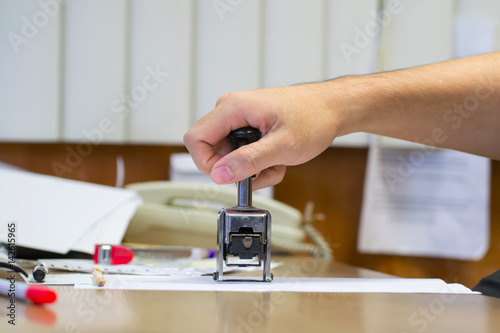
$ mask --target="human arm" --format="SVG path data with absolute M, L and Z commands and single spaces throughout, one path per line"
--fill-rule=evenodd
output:
M 357 132 L 366 132 L 468 152 L 493 158 L 500 159 L 500 78 L 500 52 L 481 55 L 391 72 L 346 77 L 318 83 L 231 93 L 221 96 L 214 110 L 202 119 L 185 134 L 184 141 L 196 164 L 202 172 L 210 174 L 216 183 L 232 183 L 260 172 L 253 185 L 258 188 L 278 183 L 284 175 L 286 166 L 301 164 L 317 156 L 329 146 L 335 137 Z M 232 152 L 229 144 L 225 138 L 231 130 L 245 126 L 257 127 L 262 133 L 263 139 Z

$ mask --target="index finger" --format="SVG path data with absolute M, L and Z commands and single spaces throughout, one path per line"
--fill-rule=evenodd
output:
M 221 106 L 217 106 L 214 110 L 198 121 L 184 136 L 184 142 L 192 158 L 199 170 L 206 174 L 210 173 L 213 166 L 220 158 L 231 151 L 232 147 L 226 139 L 229 133 L 234 129 L 250 125 L 243 116 L 236 117 L 230 112 L 225 111 Z

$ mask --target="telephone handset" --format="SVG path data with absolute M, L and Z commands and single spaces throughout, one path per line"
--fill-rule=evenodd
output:
M 130 184 L 125 187 L 135 191 L 143 198 L 144 203 L 139 207 L 130 222 L 124 237 L 124 242 L 137 242 L 155 244 L 216 248 L 217 234 L 217 219 L 218 211 L 223 207 L 232 207 L 236 201 L 236 191 L 213 184 L 189 183 L 165 181 L 154 181 L 141 183 Z M 271 242 L 273 251 L 310 253 L 320 257 L 331 258 L 331 250 L 320 234 L 312 228 L 314 236 L 309 231 L 312 227 L 310 223 L 304 224 L 304 218 L 299 210 L 276 200 L 254 195 L 253 200 L 254 206 L 270 211 L 273 217 Z M 316 244 L 305 243 L 306 235 L 310 237 Z

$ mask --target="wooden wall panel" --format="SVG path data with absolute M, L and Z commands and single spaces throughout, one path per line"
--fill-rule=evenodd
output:
M 303 165 L 288 168 L 287 174 L 283 182 L 275 188 L 275 197 L 302 210 L 307 201 L 313 201 L 316 206 L 315 212 L 326 214 L 326 220 L 317 225 L 333 247 L 335 256 L 338 261 L 372 269 L 390 274 L 405 277 L 438 277 L 450 282 L 458 282 L 470 287 L 474 286 L 480 278 L 500 269 L 500 262 L 498 258 L 500 254 L 500 161 L 492 161 L 491 194 L 491 229 L 490 248 L 484 258 L 478 262 L 391 255 L 379 255 L 361 254 L 356 251 L 356 244 L 362 199 L 364 175 L 367 153 L 367 149 L 351 148 L 331 148 L 315 159 Z
M 308 201 L 313 201 L 316 207 L 315 212 L 324 214 L 326 218 L 323 222 L 319 221 L 316 224 L 332 246 L 337 261 L 368 268 L 403 277 L 438 277 L 450 282 L 458 282 L 470 287 L 476 284 L 480 278 L 500 269 L 500 180 L 500 161 L 492 161 L 491 196 L 491 234 L 490 249 L 482 260 L 476 262 L 388 255 L 370 255 L 357 253 L 356 244 L 367 155 L 367 148 L 330 148 L 315 159 L 301 166 L 289 167 L 283 182 L 275 187 L 275 198 L 293 206 L 302 211 Z M 72 168 L 72 172 L 66 172 L 63 177 L 114 186 L 116 175 L 116 157 L 122 155 L 125 165 L 126 176 L 125 183 L 168 179 L 169 157 L 172 152 L 186 152 L 185 148 L 181 146 L 127 145 L 100 145 L 93 147 L 92 153 L 81 159 L 80 163 Z M 54 175 L 53 162 L 64 163 L 69 151 L 78 149 L 77 145 L 50 144 L 0 143 L 0 161 L 12 164 L 32 171 Z

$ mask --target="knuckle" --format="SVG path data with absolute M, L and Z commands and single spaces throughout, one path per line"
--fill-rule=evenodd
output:
M 274 184 L 280 183 L 284 178 L 286 171 L 286 166 L 282 166 L 282 168 L 278 168 L 277 171 L 277 175 L 276 179 L 278 181 Z
M 285 149 L 283 150 L 288 151 L 292 149 L 296 146 L 297 143 L 294 137 L 289 137 L 291 138 L 285 139 L 282 142 L 281 140 L 282 149 Z
M 270 167 L 271 173 L 271 185 L 275 185 L 281 182 L 284 178 L 286 170 L 286 167 L 284 166 L 275 166 L 271 168 Z
M 258 188 L 262 188 L 275 185 L 280 183 L 283 179 L 286 171 L 286 166 L 282 165 L 278 165 L 269 168 L 263 171 L 262 171 L 261 175 L 257 178 L 255 184 Z
M 221 95 L 218 99 L 216 103 L 216 107 L 217 106 L 220 104 L 225 102 L 230 99 L 231 95 L 233 95 L 233 93 L 225 93 Z
M 191 132 L 191 130 L 190 130 L 186 132 L 183 137 L 183 141 L 186 146 L 192 145 L 191 144 L 193 140 L 193 136 Z
M 204 174 L 210 174 L 211 170 L 212 172 L 211 166 L 210 164 L 204 161 L 197 161 L 193 158 L 193 160 L 195 163 L 198 169 Z M 192 155 L 190 156 L 193 157 Z
M 211 170 L 207 165 L 200 165 L 199 167 L 198 165 L 198 169 L 204 174 L 208 174 L 206 175 L 210 174 Z
M 217 101 L 216 106 L 219 106 L 220 104 L 224 104 L 234 110 L 236 110 L 245 109 L 250 101 L 247 92 L 243 91 L 239 91 L 235 92 L 232 92 L 221 95 Z

